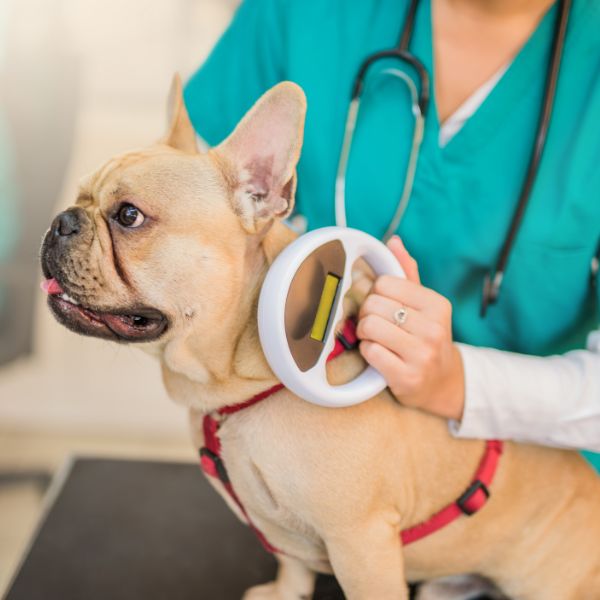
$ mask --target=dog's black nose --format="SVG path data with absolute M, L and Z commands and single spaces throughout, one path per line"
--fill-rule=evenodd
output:
M 80 230 L 80 221 L 78 209 L 69 209 L 59 214 L 54 220 L 51 227 L 51 231 L 55 237 L 66 237 L 76 235 Z

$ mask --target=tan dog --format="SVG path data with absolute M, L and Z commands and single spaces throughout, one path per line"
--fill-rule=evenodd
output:
M 219 432 L 231 481 L 251 518 L 273 545 L 282 550 L 277 581 L 247 591 L 246 599 L 296 600 L 311 597 L 316 572 L 335 573 L 349 600 L 407 599 L 406 581 L 463 573 L 479 573 L 493 580 L 514 599 L 579 600 L 600 598 L 600 480 L 578 454 L 508 443 L 486 506 L 473 517 L 462 517 L 442 530 L 403 549 L 399 530 L 423 521 L 458 497 L 470 482 L 483 452 L 483 442 L 452 439 L 444 421 L 400 406 L 387 392 L 353 408 L 329 409 L 314 406 L 283 390 L 248 410 L 229 416 Z M 300 153 L 305 109 L 305 96 L 295 84 L 281 83 L 262 97 L 225 142 L 208 152 L 199 154 L 177 80 L 171 129 L 162 143 L 111 160 L 83 183 L 75 206 L 57 217 L 43 242 L 42 261 L 50 307 L 61 322 L 79 333 L 140 343 L 159 358 L 166 387 L 174 400 L 189 406 L 195 445 L 203 446 L 201 418 L 208 411 L 249 398 L 276 383 L 262 353 L 257 334 L 256 307 L 261 283 L 272 259 L 296 236 L 279 221 L 292 211 L 295 188 L 295 167 Z M 346 380 L 364 366 L 356 352 L 347 352 L 329 365 L 333 382 Z

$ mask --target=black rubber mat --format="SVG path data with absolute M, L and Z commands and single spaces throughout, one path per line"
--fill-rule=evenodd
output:
M 11 600 L 238 600 L 249 586 L 271 580 L 275 572 L 275 561 L 262 548 L 252 532 L 237 520 L 195 465 L 187 464 L 97 459 L 76 459 L 59 489 L 5 598 Z M 343 600 L 343 595 L 332 577 L 320 577 L 314 598 L 321 600 Z

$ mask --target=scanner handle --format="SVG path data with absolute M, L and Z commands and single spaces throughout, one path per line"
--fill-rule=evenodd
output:
M 304 374 L 309 375 L 314 369 L 316 377 L 305 377 L 306 384 L 311 384 L 300 395 L 310 401 L 323 406 L 340 407 L 353 405 L 366 400 L 380 393 L 388 385 L 382 375 L 370 365 L 354 379 L 344 384 L 332 385 L 327 381 L 326 366 L 327 357 L 335 345 L 335 332 L 332 326 L 325 347 L 316 365 Z M 373 270 L 376 276 L 387 274 L 405 278 L 405 274 L 397 259 L 383 243 L 362 231 L 345 228 L 339 238 L 344 247 L 346 258 L 345 270 L 337 304 L 332 320 L 333 325 L 339 323 L 343 317 L 343 298 L 352 285 L 352 269 L 355 261 L 362 257 Z

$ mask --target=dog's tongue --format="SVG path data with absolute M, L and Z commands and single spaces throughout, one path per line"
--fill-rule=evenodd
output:
M 52 279 L 47 279 L 41 282 L 40 286 L 42 290 L 49 295 L 58 295 L 64 293 L 64 292 L 60 285 L 55 278 L 50 278 Z

